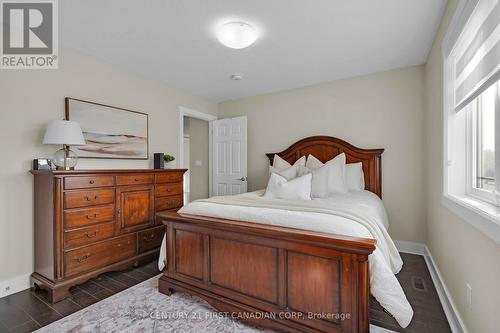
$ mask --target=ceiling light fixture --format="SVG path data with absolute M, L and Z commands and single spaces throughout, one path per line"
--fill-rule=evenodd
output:
M 250 24 L 243 22 L 230 22 L 223 25 L 218 29 L 217 33 L 217 37 L 220 42 L 224 45 L 230 48 L 236 49 L 240 49 L 245 48 L 253 44 L 256 40 L 258 36 L 257 32 Z

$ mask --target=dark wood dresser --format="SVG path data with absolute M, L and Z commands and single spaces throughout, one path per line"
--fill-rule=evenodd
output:
M 146 170 L 88 170 L 66 171 L 32 171 L 34 178 L 34 205 L 35 271 L 32 275 L 34 284 L 48 291 L 49 301 L 56 302 L 69 296 L 69 288 L 82 283 L 107 271 L 123 270 L 144 261 L 151 260 L 158 256 L 165 228 L 160 221 L 156 221 L 156 212 L 166 210 L 178 210 L 183 204 L 183 175 L 186 169 Z

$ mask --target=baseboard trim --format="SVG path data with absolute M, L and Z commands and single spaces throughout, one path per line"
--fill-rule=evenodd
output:
M 425 244 L 402 241 L 394 241 L 394 242 L 399 252 L 421 255 L 424 257 L 427 266 L 431 275 L 431 277 L 435 286 L 441 303 L 451 329 L 453 333 L 469 333 L 456 306 L 435 262 L 429 249 Z
M 30 288 L 30 274 L 25 274 L 12 278 L 8 280 L 0 281 L 0 299 L 7 296 Z
M 428 247 L 425 245 L 425 253 L 424 257 L 427 265 L 429 269 L 432 279 L 436 287 L 437 292 L 444 310 L 453 333 L 469 333 L 458 310 L 437 266 Z
M 407 253 L 411 254 L 415 254 L 424 256 L 425 255 L 425 251 L 426 245 L 418 243 L 404 241 L 400 241 L 396 240 L 394 242 L 399 252 Z

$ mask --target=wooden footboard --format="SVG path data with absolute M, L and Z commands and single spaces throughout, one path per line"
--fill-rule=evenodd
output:
M 349 237 L 236 221 L 164 212 L 157 214 L 167 228 L 167 269 L 159 283 L 160 292 L 169 295 L 174 291 L 186 292 L 203 298 L 219 311 L 233 318 L 244 320 L 260 326 L 296 332 L 369 332 L 369 288 L 368 255 L 375 250 L 375 240 Z

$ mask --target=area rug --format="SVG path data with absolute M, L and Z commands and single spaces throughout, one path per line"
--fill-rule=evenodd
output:
M 181 293 L 175 293 L 169 298 L 158 291 L 158 276 L 157 276 L 83 309 L 36 331 L 40 333 L 82 333 L 141 332 L 146 333 L 157 332 L 196 333 L 200 332 L 213 333 L 266 333 L 271 331 L 257 328 L 218 314 L 210 305 L 200 298 Z M 370 324 L 370 333 L 385 333 L 394 332 Z

